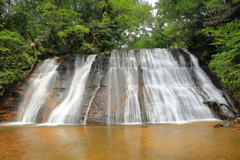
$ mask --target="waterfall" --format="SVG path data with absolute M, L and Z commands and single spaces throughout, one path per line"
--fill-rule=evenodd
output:
M 27 92 L 24 97 L 23 106 L 20 110 L 19 113 L 19 121 L 26 122 L 36 122 L 39 111 L 43 104 L 47 96 L 52 89 L 53 86 L 57 77 L 57 73 L 56 68 L 57 70 L 58 65 L 55 65 L 55 63 L 58 58 L 57 57 L 53 59 L 49 59 L 45 60 L 41 67 L 37 70 L 38 75 L 36 79 L 35 79 L 31 82 Z
M 199 78 L 198 79 L 197 84 L 198 82 L 199 87 L 201 87 L 203 93 L 204 91 L 205 95 L 205 99 L 210 100 L 207 98 L 210 98 L 219 103 L 228 104 L 227 99 L 226 101 L 223 97 L 223 93 L 225 96 L 225 92 L 223 92 L 215 87 L 209 78 L 205 73 L 200 67 L 198 64 L 198 59 L 191 54 L 187 49 L 182 49 L 187 53 L 188 53 L 190 57 L 193 64 L 195 77 Z M 233 106 L 234 106 L 232 102 L 231 104 Z M 227 95 L 226 97 L 228 97 Z M 231 103 L 231 100 L 230 101 Z
M 205 100 L 202 95 L 203 94 L 210 99 L 211 95 L 207 95 L 201 92 L 197 83 L 202 83 L 194 80 L 195 76 L 196 68 L 192 64 L 188 64 L 180 53 L 178 53 L 178 60 L 175 59 L 173 54 L 167 50 L 157 49 L 153 51 L 141 51 L 139 59 L 142 67 L 144 71 L 143 74 L 145 89 L 145 97 L 147 117 L 150 120 L 148 121 L 153 123 L 164 122 L 185 121 L 201 119 L 209 119 L 214 117 L 208 108 L 201 103 Z M 203 77 L 207 79 L 207 76 Z
M 91 55 L 87 56 L 79 55 L 71 55 L 67 58 L 58 66 L 54 64 L 55 59 L 46 60 L 39 69 L 40 75 L 32 81 L 21 108 L 19 116 L 19 120 L 23 122 L 38 122 L 38 117 L 40 108 L 46 108 L 49 104 L 44 102 L 50 91 L 56 98 L 57 104 L 46 116 L 46 123 L 75 124 L 138 124 L 142 123 L 142 109 L 146 115 L 146 119 L 147 123 L 178 123 L 180 122 L 216 119 L 216 115 L 208 107 L 203 104 L 203 101 L 213 100 L 219 104 L 235 107 L 230 98 L 222 91 L 216 88 L 206 74 L 199 66 L 197 58 L 192 55 L 187 49 L 142 49 L 140 50 L 114 50 L 110 55 Z M 143 95 L 144 107 L 140 108 L 139 95 L 139 75 L 143 82 L 142 91 Z M 139 66 L 142 72 L 140 74 Z
M 108 83 L 109 83 L 108 87 L 107 118 L 107 124 L 124 123 L 141 123 L 141 115 L 140 108 L 138 100 L 138 63 L 133 49 L 128 52 L 119 53 L 118 51 L 113 52 L 110 59 L 110 65 L 107 74 Z
M 81 103 L 83 98 L 84 90 L 85 92 L 85 87 L 89 73 L 91 68 L 91 64 L 92 64 L 94 60 L 96 55 L 92 55 L 87 58 L 86 62 L 82 63 L 84 64 L 80 66 L 79 67 L 74 74 L 73 80 L 69 91 L 67 96 L 63 102 L 53 111 L 49 118 L 47 122 L 50 123 L 68 123 L 72 124 L 78 122 L 79 117 L 78 117 L 80 109 L 79 106 Z

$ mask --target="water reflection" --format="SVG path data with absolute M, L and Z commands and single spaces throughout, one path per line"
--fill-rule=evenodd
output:
M 53 126 L 49 127 L 45 126 L 34 127 L 30 125 L 26 126 L 0 126 L 0 159 L 37 159 L 41 160 L 43 159 L 86 160 L 93 160 L 97 159 L 101 160 L 114 159 L 145 159 L 210 159 L 239 159 L 240 157 L 238 150 L 240 143 L 240 132 L 236 130 L 240 127 L 239 123 L 231 126 L 232 127 L 224 128 L 214 128 L 213 125 L 220 122 L 197 122 L 193 123 L 180 125 L 172 125 L 168 124 L 162 125 L 151 125 L 143 126 L 139 125 L 135 126 Z

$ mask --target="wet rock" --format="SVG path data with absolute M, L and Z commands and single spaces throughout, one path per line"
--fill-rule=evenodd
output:
M 18 111 L 18 108 L 21 104 L 23 99 L 24 93 L 24 88 L 26 88 L 26 83 L 23 83 L 23 84 L 17 87 L 11 92 L 10 92 L 2 97 L 0 97 L 0 102 L 1 100 L 0 107 L 0 122 L 7 122 L 16 120 L 16 116 Z
M 238 112 L 238 111 L 224 104 L 219 104 L 215 101 L 209 101 L 211 100 L 204 102 L 202 103 L 204 104 L 210 108 L 215 115 L 216 113 L 216 116 L 223 120 L 230 120 L 228 119 L 232 120 L 235 119 L 236 115 Z

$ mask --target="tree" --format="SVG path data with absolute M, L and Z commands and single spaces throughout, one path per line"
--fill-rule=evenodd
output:
M 221 81 L 224 86 L 229 89 L 233 92 L 235 97 L 240 97 L 240 43 L 240 21 L 239 19 L 235 19 L 235 20 L 223 26 L 219 27 L 216 29 L 212 27 L 208 27 L 203 30 L 206 35 L 210 37 L 215 37 L 214 43 L 211 43 L 211 45 L 215 45 L 217 48 L 218 53 L 214 55 L 212 60 L 209 65 L 212 71 L 217 74 L 217 76 L 221 78 Z
M 157 23 L 151 27 L 149 32 L 148 34 L 144 34 L 137 42 L 136 40 L 132 48 L 139 48 L 137 49 L 146 48 L 170 48 L 173 43 L 173 40 L 169 38 L 165 35 L 163 33 L 163 25 L 157 25 Z
M 2 94 L 19 82 L 22 78 L 30 72 L 38 61 L 59 54 L 94 54 L 108 50 L 125 46 L 132 47 L 139 35 L 143 35 L 147 32 L 145 28 L 148 24 L 151 24 L 151 8 L 147 3 L 136 0 L 46 0 L 42 1 L 38 0 L 12 0 L 10 1 L 0 0 L 0 60 L 1 64 L 0 73 L 0 95 Z
M 8 90 L 13 88 L 28 72 L 29 67 L 30 68 L 34 61 L 34 54 L 32 51 L 31 46 L 23 42 L 22 38 L 17 32 L 13 32 L 8 30 L 3 30 L 1 31 L 0 32 L 0 96 L 2 96 L 4 92 Z
M 174 42 L 174 47 L 187 47 L 192 48 L 197 50 L 201 50 L 201 48 L 206 46 L 206 45 L 203 40 L 202 42 L 203 37 L 203 33 L 199 32 L 203 27 L 204 29 L 203 21 L 206 16 L 206 12 L 205 8 L 204 1 L 200 0 L 177 0 L 179 1 L 173 0 L 162 0 L 157 3 L 157 6 L 156 6 L 158 10 L 157 14 L 158 16 L 158 20 L 161 24 L 165 24 L 166 27 L 164 29 L 163 34 L 172 39 L 174 39 L 175 43 Z

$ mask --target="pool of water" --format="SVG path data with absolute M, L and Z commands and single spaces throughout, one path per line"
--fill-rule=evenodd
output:
M 12 160 L 18 160 L 22 159 L 31 160 L 77 160 L 135 160 L 171 159 L 175 160 L 187 159 L 191 160 L 198 159 L 226 159 L 233 160 L 240 159 L 240 154 L 239 150 L 240 144 L 240 131 L 236 130 L 240 128 L 240 124 L 234 124 L 229 127 L 224 127 L 214 128 L 213 126 L 218 123 L 223 124 L 223 122 L 195 122 L 191 123 L 178 125 L 174 124 L 164 124 L 148 125 L 144 126 L 140 125 L 126 125 L 104 126 L 37 126 L 33 124 L 25 125 L 0 125 L 0 159 Z

